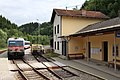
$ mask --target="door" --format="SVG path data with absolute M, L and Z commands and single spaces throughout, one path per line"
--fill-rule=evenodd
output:
M 104 42 L 103 43 L 103 61 L 106 61 L 107 63 L 108 59 L 108 42 L 106 41 Z
M 66 56 L 66 41 L 62 41 L 62 55 Z
M 91 44 L 92 43 L 88 42 L 88 57 L 91 58 Z

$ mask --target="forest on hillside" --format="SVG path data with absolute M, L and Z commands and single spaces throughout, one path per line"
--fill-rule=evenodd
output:
M 52 36 L 52 24 L 49 22 L 45 22 L 41 24 L 31 22 L 31 23 L 24 24 L 20 26 L 18 26 L 14 23 L 10 23 L 12 22 L 1 15 L 0 16 L 0 48 L 5 48 L 7 45 L 7 39 L 11 37 L 21 37 L 25 39 L 26 40 L 28 40 L 32 42 L 32 43 L 36 43 L 39 42 L 39 43 L 44 45 L 48 45 Z
M 120 12 L 120 0 L 86 0 L 86 1 L 83 5 L 81 9 L 90 10 L 95 11 L 99 11 L 105 14 L 111 18 L 117 17 L 119 13 L 117 12 Z
M 18 29 L 25 35 L 26 35 L 26 39 L 32 42 L 32 43 L 36 43 L 39 42 L 41 44 L 45 45 L 49 44 L 51 37 L 52 39 L 53 32 L 53 28 L 51 23 L 49 22 L 45 22 L 41 24 L 39 24 L 35 22 L 36 23 L 30 22 L 32 23 L 28 23 L 20 26 L 19 27 Z

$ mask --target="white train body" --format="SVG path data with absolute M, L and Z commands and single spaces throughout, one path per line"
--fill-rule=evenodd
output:
M 25 41 L 24 49 L 25 48 L 26 49 L 30 48 L 30 41 Z
M 15 57 L 24 56 L 24 48 L 25 42 L 23 38 L 9 38 L 8 41 L 8 58 Z

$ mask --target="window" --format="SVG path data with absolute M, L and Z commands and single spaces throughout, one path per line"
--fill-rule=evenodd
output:
M 59 42 L 57 42 L 57 50 L 59 50 Z
M 59 33 L 59 25 L 57 25 L 57 33 Z
M 19 46 L 17 47 L 22 46 L 23 46 L 23 41 L 9 41 L 9 46 Z
M 117 44 L 116 46 L 116 55 L 117 57 L 119 53 L 119 49 Z M 114 55 L 114 44 L 113 46 L 113 57 Z
M 55 33 L 56 35 L 56 25 L 54 31 Z
M 55 44 L 54 45 L 55 50 L 56 48 L 56 42 L 54 42 Z

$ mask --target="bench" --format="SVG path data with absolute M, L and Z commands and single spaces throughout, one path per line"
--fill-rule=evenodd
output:
M 120 60 L 118 59 L 116 59 L 116 67 L 119 71 L 120 69 Z M 110 67 L 114 68 L 114 58 L 113 61 L 109 61 L 108 63 L 108 67 Z
M 68 54 L 68 59 L 84 59 L 84 57 L 83 53 L 71 53 L 73 54 Z

